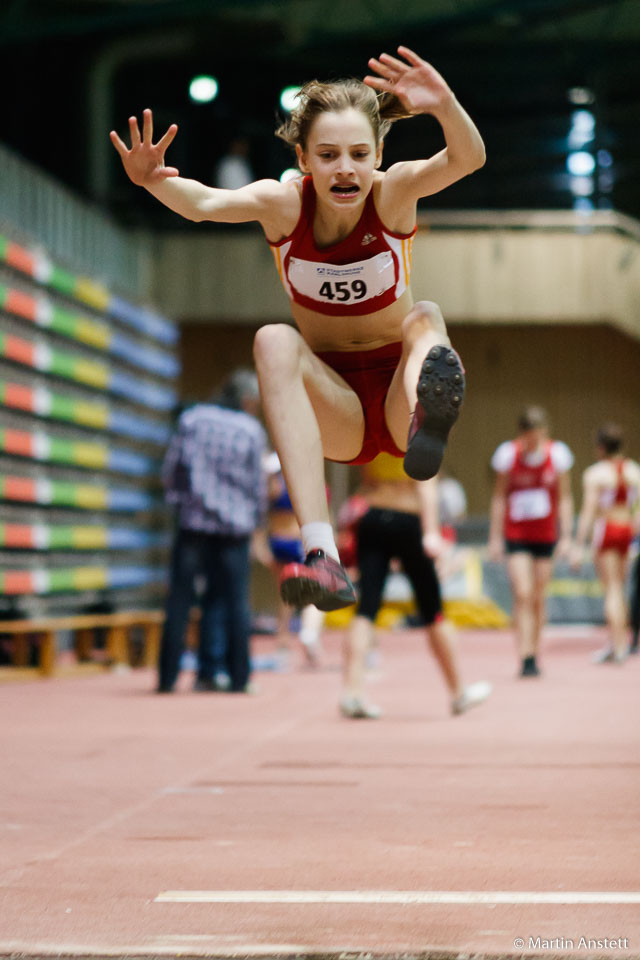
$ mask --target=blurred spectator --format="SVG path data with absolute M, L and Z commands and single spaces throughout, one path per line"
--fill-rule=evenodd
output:
M 243 137 L 236 137 L 231 142 L 227 153 L 221 158 L 216 166 L 214 176 L 214 187 L 226 189 L 237 189 L 254 181 L 255 177 L 249 159 L 249 141 Z
M 453 527 L 467 516 L 467 499 L 465 491 L 461 483 L 453 477 L 442 472 L 438 476 L 438 498 L 439 520 L 441 527 Z
M 250 610 L 249 602 L 250 541 L 266 514 L 266 483 L 262 463 L 266 446 L 266 434 L 258 420 L 259 400 L 257 377 L 253 371 L 238 368 L 228 379 L 214 402 L 197 404 L 182 412 L 164 460 L 162 476 L 167 501 L 177 509 L 177 529 L 172 554 L 169 587 L 160 656 L 158 692 L 173 691 L 179 671 L 196 578 L 205 577 L 206 585 L 201 599 L 202 617 L 200 625 L 201 667 L 211 660 L 209 646 L 221 622 L 227 627 L 227 671 L 232 692 L 246 692 L 250 674 L 249 657 Z M 214 677 L 199 674 L 195 689 L 214 689 Z

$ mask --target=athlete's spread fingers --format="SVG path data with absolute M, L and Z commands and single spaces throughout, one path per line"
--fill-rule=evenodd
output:
M 131 136 L 132 149 L 136 148 L 140 146 L 141 141 L 137 118 L 132 116 L 133 117 L 129 117 L 129 125 Z
M 406 59 L 412 66 L 417 67 L 424 65 L 425 63 L 414 51 L 404 46 L 398 46 L 398 53 Z
M 165 151 L 174 139 L 178 129 L 177 124 L 172 124 L 158 142 L 157 146 L 161 153 Z
M 388 80 L 378 77 L 370 76 L 366 76 L 362 79 L 364 83 L 373 88 L 382 92 L 387 92 L 393 89 L 393 84 Z
M 407 64 L 390 55 L 383 53 L 379 59 L 397 73 L 405 73 L 410 69 Z
M 368 65 L 383 77 L 392 81 L 397 79 L 397 72 L 392 69 L 388 66 L 375 58 L 371 58 L 368 62 Z
M 148 108 L 143 111 L 143 141 L 152 145 L 153 135 L 153 124 L 152 111 Z
M 126 146 L 119 136 L 116 132 L 112 130 L 109 135 L 112 143 L 117 151 L 122 158 L 129 152 Z

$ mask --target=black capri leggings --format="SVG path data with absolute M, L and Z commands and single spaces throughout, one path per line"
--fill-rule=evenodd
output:
M 384 587 L 391 559 L 399 559 L 413 589 L 418 608 L 426 625 L 431 625 L 442 611 L 440 587 L 433 561 L 423 551 L 420 517 L 414 514 L 393 510 L 371 508 L 360 521 L 357 530 L 357 539 L 360 597 L 358 613 L 374 622 L 381 605 Z

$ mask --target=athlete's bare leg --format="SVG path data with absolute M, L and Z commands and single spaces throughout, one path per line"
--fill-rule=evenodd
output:
M 596 565 L 598 574 L 603 584 L 605 593 L 604 600 L 604 610 L 611 637 L 611 645 L 617 659 L 624 659 L 628 649 L 628 627 L 627 608 L 624 588 L 625 574 L 625 559 L 615 550 L 606 550 L 596 555 Z
M 477 682 L 466 686 L 462 683 L 455 641 L 455 633 L 451 623 L 444 619 L 440 619 L 427 627 L 427 637 L 429 645 L 441 671 L 451 697 L 451 709 L 453 714 L 461 714 L 485 701 L 491 691 L 491 685 L 483 681 Z
M 254 355 L 265 418 L 280 460 L 286 484 L 299 525 L 316 521 L 329 522 L 324 473 L 324 458 L 349 461 L 360 452 L 364 431 L 364 417 L 359 399 L 343 379 L 315 356 L 297 331 L 287 324 L 268 324 L 257 330 L 254 342 Z
M 366 656 L 371 644 L 373 633 L 373 623 L 367 618 L 357 614 L 351 622 L 349 629 L 345 634 L 343 652 L 343 687 L 345 695 L 359 698 L 363 698 L 366 667 Z
M 435 622 L 427 627 L 427 638 L 431 651 L 435 658 L 442 673 L 449 692 L 453 698 L 459 697 L 463 691 L 454 644 L 454 639 L 451 625 L 446 621 L 442 619 Z
M 356 614 L 344 639 L 343 652 L 343 691 L 340 702 L 340 709 L 343 715 L 355 719 L 376 719 L 380 714 L 379 708 L 366 700 L 364 696 L 364 689 L 366 666 L 366 657 L 372 641 L 374 630 L 374 624 L 367 618 Z
M 533 609 L 533 635 L 534 655 L 537 656 L 540 648 L 542 632 L 546 623 L 547 616 L 546 603 L 546 591 L 551 578 L 553 561 L 549 558 L 535 558 L 533 565 L 533 595 L 532 599 Z
M 437 304 L 429 301 L 419 301 L 414 305 L 402 324 L 402 353 L 400 361 L 390 385 L 385 404 L 385 416 L 389 430 L 397 446 L 402 450 L 406 450 L 409 423 L 417 401 L 417 385 L 423 363 L 430 347 L 441 344 L 451 346 L 442 314 Z
M 289 666 L 288 662 L 291 650 L 290 620 L 293 610 L 279 598 L 278 602 L 276 642 L 276 658 L 279 666 L 283 669 Z
M 516 552 L 507 556 L 507 569 L 511 585 L 513 601 L 513 622 L 517 647 L 519 655 L 522 659 L 536 655 L 535 628 L 535 621 L 533 600 L 534 580 L 534 558 L 526 552 Z

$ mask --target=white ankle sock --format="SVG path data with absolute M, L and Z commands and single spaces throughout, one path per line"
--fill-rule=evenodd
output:
M 312 549 L 320 549 L 324 551 L 326 555 L 331 557 L 339 561 L 339 555 L 334 536 L 332 527 L 330 523 L 322 522 L 312 522 L 301 525 L 301 535 L 305 557 Z

